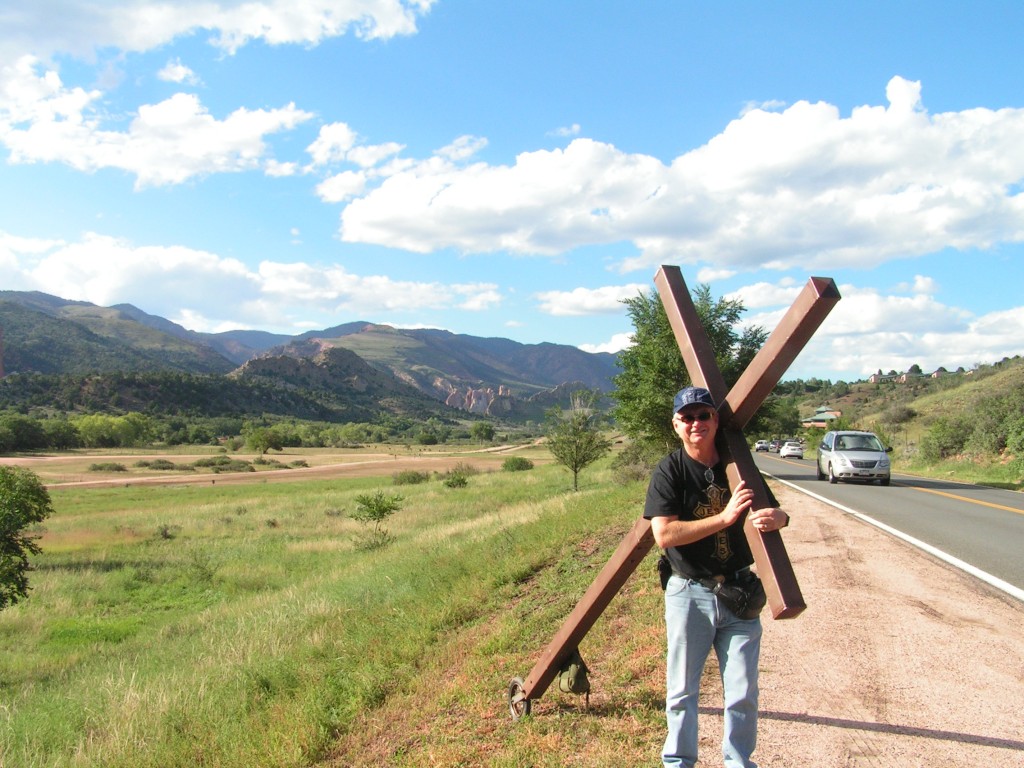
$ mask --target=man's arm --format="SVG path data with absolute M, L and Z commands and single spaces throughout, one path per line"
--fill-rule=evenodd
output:
M 726 528 L 735 523 L 750 506 L 754 493 L 745 487 L 745 483 L 741 481 L 732 495 L 724 510 L 715 516 L 693 520 L 681 520 L 675 516 L 658 516 L 651 519 L 652 532 L 658 546 L 663 549 L 670 547 L 681 546 L 701 540 Z

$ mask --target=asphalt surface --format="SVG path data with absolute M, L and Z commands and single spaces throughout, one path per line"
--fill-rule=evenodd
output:
M 893 529 L 928 551 L 1024 600 L 1024 493 L 956 482 L 930 479 L 895 473 L 890 486 L 852 482 L 831 484 L 817 479 L 813 452 L 808 452 L 805 459 L 782 459 L 775 453 L 755 452 L 755 461 L 761 471 L 836 507 Z

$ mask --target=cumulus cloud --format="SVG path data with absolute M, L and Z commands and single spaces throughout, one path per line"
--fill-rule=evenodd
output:
M 349 33 L 368 41 L 416 33 L 418 18 L 428 12 L 435 0 L 331 0 L 254 0 L 242 4 L 233 0 L 109 0 L 99 3 L 88 0 L 34 0 L 0 9 L 0 62 L 9 61 L 28 50 L 45 59 L 58 51 L 89 59 L 99 50 L 110 48 L 136 52 L 152 50 L 180 37 L 196 33 L 210 34 L 209 43 L 230 54 L 252 41 L 261 40 L 270 45 L 292 44 L 311 45 Z
M 594 289 L 578 288 L 571 291 L 548 291 L 535 294 L 542 312 L 556 316 L 581 316 L 599 314 L 621 314 L 624 310 L 622 302 L 639 294 L 649 292 L 650 286 L 643 284 L 630 284 L 619 286 L 607 286 Z
M 265 141 L 266 136 L 291 129 L 313 117 L 293 104 L 272 110 L 238 108 L 221 120 L 212 116 L 194 94 L 178 93 L 160 103 L 141 105 L 125 131 L 102 128 L 100 111 L 95 105 L 102 93 L 64 86 L 55 70 L 40 71 L 39 61 L 24 56 L 15 66 L 0 68 L 0 139 L 9 149 L 11 163 L 62 162 L 82 172 L 114 167 L 135 175 L 137 188 L 180 183 L 197 176 L 218 172 L 236 172 L 260 167 L 268 151 Z
M 473 253 L 506 252 L 552 255 L 587 244 L 632 242 L 640 252 L 620 262 L 622 272 L 652 268 L 662 263 L 701 264 L 714 254 L 715 270 L 738 271 L 759 268 L 869 268 L 889 260 L 930 253 L 946 248 L 983 249 L 1000 242 L 1024 242 L 1024 197 L 1016 192 L 1024 176 L 1024 109 L 976 109 L 931 115 L 923 108 L 920 83 L 894 77 L 886 87 L 887 106 L 861 106 L 845 117 L 830 104 L 801 101 L 781 111 L 751 108 L 705 145 L 665 163 L 648 155 L 624 152 L 611 145 L 579 137 L 563 149 L 523 152 L 510 165 L 458 162 L 441 153 L 391 174 L 348 204 L 342 214 L 341 233 L 344 241 L 373 243 L 425 253 L 447 248 Z
M 195 73 L 188 67 L 182 64 L 179 58 L 169 62 L 157 73 L 158 79 L 168 82 L 191 84 L 196 84 L 199 80 Z
M 1019 343 L 1012 340 L 1021 329 L 1024 310 L 991 313 L 982 317 L 938 301 L 931 295 L 939 289 L 934 280 L 924 279 L 888 292 L 846 284 L 838 286 L 842 297 L 822 323 L 785 378 L 806 378 L 820 374 L 822 360 L 828 360 L 827 369 L 856 372 L 854 378 L 864 378 L 879 369 L 904 371 L 915 363 L 927 371 L 942 366 L 951 369 L 961 366 L 969 368 L 979 362 L 997 360 L 1019 349 Z M 775 284 L 760 282 L 735 291 L 730 297 L 740 298 L 751 312 L 743 317 L 743 325 L 774 329 L 803 287 L 790 280 L 781 280 Z
M 613 354 L 626 349 L 632 345 L 633 341 L 631 333 L 620 333 L 614 335 L 606 342 L 599 344 L 582 344 L 578 347 L 586 352 L 595 353 L 609 353 Z
M 287 333 L 335 324 L 339 315 L 378 318 L 384 313 L 457 309 L 471 313 L 497 308 L 503 297 L 497 285 L 489 282 L 423 282 L 396 280 L 386 275 L 356 274 L 339 265 L 315 265 L 302 262 L 285 263 L 265 260 L 254 270 L 236 259 L 180 246 L 147 246 L 91 232 L 76 242 L 22 238 L 0 231 L 0 284 L 11 289 L 44 291 L 67 299 L 85 301 L 104 306 L 129 302 L 195 330 L 208 331 L 253 327 Z

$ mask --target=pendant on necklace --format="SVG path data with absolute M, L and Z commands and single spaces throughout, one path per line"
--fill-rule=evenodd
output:
M 706 467 L 704 471 L 704 477 L 706 481 L 711 485 L 714 481 L 715 477 L 714 472 L 712 467 Z

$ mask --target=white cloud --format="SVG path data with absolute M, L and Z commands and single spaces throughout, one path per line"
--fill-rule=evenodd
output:
M 157 73 L 158 79 L 168 82 L 191 84 L 196 84 L 199 80 L 195 73 L 188 67 L 182 64 L 179 58 L 169 62 Z
M 255 39 L 271 45 L 289 44 L 312 45 L 351 32 L 357 37 L 368 40 L 415 34 L 417 18 L 427 13 L 435 0 L 279 0 L 155 0 L 106 0 L 100 3 L 89 0 L 33 0 L 0 10 L 0 64 L 28 51 L 44 59 L 59 51 L 87 59 L 106 47 L 135 52 L 152 50 L 185 35 L 211 33 L 209 43 L 231 54 Z
M 746 286 L 729 293 L 724 298 L 732 300 L 739 299 L 747 310 L 754 310 L 769 307 L 790 306 L 803 288 L 803 285 L 796 285 L 796 281 L 791 278 L 784 278 L 775 284 L 760 282 Z
M 571 291 L 553 291 L 539 292 L 534 296 L 540 301 L 540 310 L 547 314 L 557 316 L 579 316 L 610 313 L 624 313 L 623 300 L 634 297 L 638 294 L 649 292 L 650 287 L 642 284 L 629 284 L 620 286 L 608 286 L 594 289 L 578 288 Z
M 730 278 L 736 274 L 735 270 L 716 267 L 704 267 L 699 270 L 697 274 L 697 281 L 700 283 L 712 283 Z
M 551 135 L 562 137 L 571 137 L 578 136 L 581 131 L 581 127 L 578 123 L 574 123 L 570 126 L 558 128 L 551 132 Z
M 313 116 L 291 105 L 271 110 L 238 108 L 222 120 L 211 116 L 195 95 L 179 93 L 159 103 L 141 105 L 125 131 L 105 130 L 101 125 L 101 112 L 92 105 L 103 95 L 99 92 L 65 88 L 55 70 L 37 73 L 37 62 L 26 56 L 13 67 L 0 68 L 0 140 L 9 147 L 11 163 L 62 162 L 84 172 L 113 167 L 136 175 L 136 188 L 179 183 L 211 172 L 234 172 L 258 168 L 268 152 L 264 139 L 270 134 L 291 129 Z M 270 170 L 276 174 L 283 167 L 275 163 Z
M 312 156 L 313 164 L 317 166 L 344 160 L 348 152 L 356 143 L 358 137 L 355 131 L 347 124 L 339 122 L 322 126 L 315 141 L 308 146 L 306 151 Z
M 341 202 L 360 194 L 366 188 L 366 176 L 363 172 L 349 171 L 344 171 L 328 178 L 316 186 L 316 192 L 322 201 L 334 203 Z
M 456 164 L 446 152 L 407 165 L 351 201 L 342 213 L 342 240 L 384 245 L 424 253 L 449 248 L 471 253 L 510 252 L 555 255 L 583 245 L 632 242 L 640 253 L 620 263 L 621 271 L 649 269 L 663 263 L 710 264 L 717 273 L 766 267 L 777 269 L 870 268 L 890 260 L 931 253 L 947 248 L 984 249 L 1000 242 L 1024 242 L 1024 196 L 1013 193 L 1024 177 L 1024 109 L 974 109 L 930 116 L 922 105 L 920 84 L 895 76 L 886 87 L 888 106 L 862 106 L 844 118 L 832 104 L 799 102 L 778 113 L 756 107 L 735 120 L 708 143 L 665 164 L 652 156 L 625 153 L 613 146 L 580 137 L 563 149 L 523 152 L 512 165 Z
M 582 344 L 578 347 L 584 351 L 591 353 L 617 353 L 631 346 L 633 342 L 631 333 L 620 333 L 612 336 L 608 341 L 601 344 Z
M 285 333 L 335 324 L 339 315 L 348 317 L 363 315 L 372 320 L 386 313 L 458 309 L 476 313 L 496 307 L 503 299 L 497 285 L 487 282 L 442 283 L 395 280 L 385 275 L 357 275 L 338 265 L 318 266 L 304 263 L 262 262 L 254 272 L 238 260 L 180 246 L 143 246 L 91 232 L 75 243 L 20 238 L 0 230 L 0 284 L 9 289 L 45 291 L 67 299 L 91 302 L 103 306 L 127 302 L 196 330 L 256 327 Z

